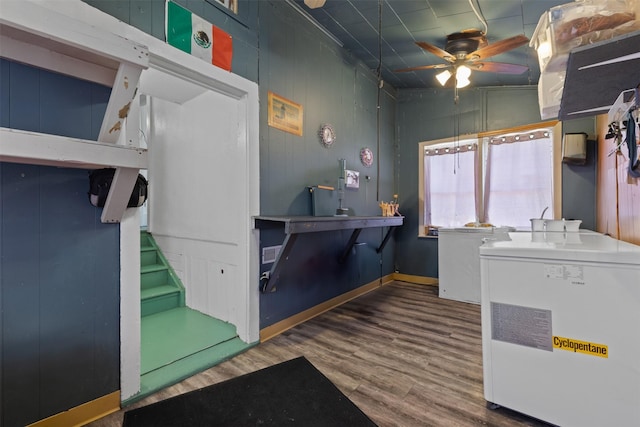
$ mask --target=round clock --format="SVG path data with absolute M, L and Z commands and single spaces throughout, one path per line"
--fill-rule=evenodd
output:
M 336 139 L 336 134 L 331 124 L 325 124 L 321 126 L 321 127 L 318 133 L 320 138 L 321 143 L 326 147 L 330 147 L 334 143 Z
M 368 167 L 372 166 L 373 162 L 373 153 L 371 149 L 367 147 L 361 149 L 360 154 L 360 158 L 361 162 L 364 166 Z

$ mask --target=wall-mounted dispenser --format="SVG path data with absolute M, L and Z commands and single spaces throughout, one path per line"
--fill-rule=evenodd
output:
M 578 165 L 583 165 L 586 163 L 587 141 L 587 133 L 568 133 L 564 135 L 562 149 L 562 157 L 564 163 Z

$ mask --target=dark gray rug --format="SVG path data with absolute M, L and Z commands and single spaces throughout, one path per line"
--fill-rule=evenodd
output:
M 198 426 L 286 426 L 292 425 L 309 427 L 318 426 L 354 426 L 377 426 L 332 383 L 303 356 L 270 367 L 143 407 L 126 412 L 123 427 Z

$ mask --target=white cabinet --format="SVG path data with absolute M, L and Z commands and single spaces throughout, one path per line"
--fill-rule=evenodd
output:
M 498 240 L 509 239 L 508 232 L 514 229 L 503 227 L 462 227 L 460 228 L 440 228 L 438 239 L 438 263 L 439 295 L 442 298 L 478 304 L 480 303 L 480 270 L 479 247 L 485 239 Z

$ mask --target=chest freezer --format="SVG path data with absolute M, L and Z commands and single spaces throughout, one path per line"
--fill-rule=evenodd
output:
M 462 227 L 458 228 L 439 228 L 438 235 L 438 269 L 439 297 L 459 301 L 480 304 L 480 270 L 479 247 L 485 239 L 501 240 L 509 239 L 508 232 L 516 230 L 511 227 Z
M 511 241 L 489 241 L 480 247 L 482 297 L 481 302 L 484 394 L 487 401 L 560 426 L 640 426 L 640 247 L 596 233 L 525 233 L 511 233 Z

